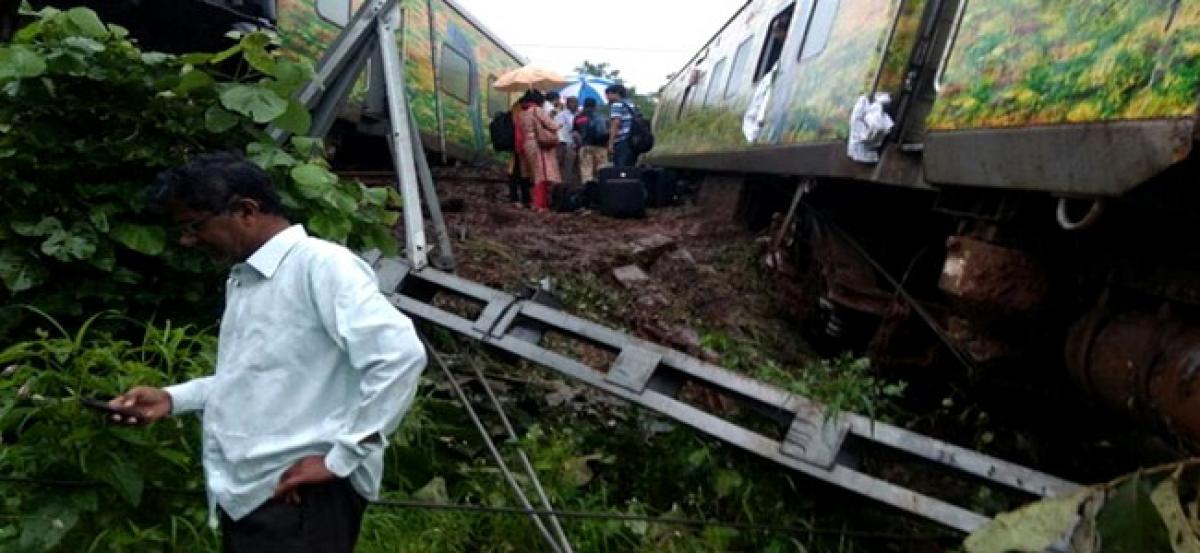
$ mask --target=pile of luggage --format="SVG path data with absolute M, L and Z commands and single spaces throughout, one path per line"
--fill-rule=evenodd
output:
M 672 173 L 657 168 L 643 167 L 607 167 L 597 171 L 597 182 L 589 183 L 582 188 L 573 190 L 568 186 L 559 186 L 555 191 L 553 202 L 556 211 L 569 212 L 584 208 L 594 209 L 607 216 L 617 218 L 640 218 L 645 216 L 647 208 L 659 208 L 677 205 L 680 200 L 680 192 L 675 184 L 677 180 Z

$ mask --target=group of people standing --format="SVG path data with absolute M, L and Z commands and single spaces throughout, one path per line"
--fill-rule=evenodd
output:
M 556 190 L 573 191 L 583 185 L 583 196 L 589 196 L 588 189 L 598 186 L 597 171 L 605 166 L 628 167 L 635 165 L 638 157 L 628 143 L 634 110 L 627 98 L 627 90 L 623 85 L 615 84 L 604 90 L 609 105 L 607 115 L 603 114 L 594 98 L 587 98 L 581 106 L 576 97 L 561 98 L 557 92 L 542 93 L 535 90 L 528 91 L 513 105 L 511 113 L 516 138 L 510 184 L 510 198 L 517 206 L 530 207 L 539 212 L 547 211 L 553 207 Z

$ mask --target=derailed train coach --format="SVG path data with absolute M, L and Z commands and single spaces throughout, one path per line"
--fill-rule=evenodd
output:
M 1070 376 L 1083 390 L 1195 444 L 1200 438 L 1200 269 L 1200 191 L 1195 150 L 1200 92 L 1200 3 L 1166 0 L 756 0 L 746 3 L 664 88 L 654 123 L 659 144 L 648 161 L 704 179 L 721 173 L 743 181 L 739 211 L 750 222 L 784 224 L 793 261 L 814 273 L 828 334 L 858 332 L 875 359 L 885 362 L 930 363 L 942 340 L 969 364 L 991 370 L 1015 370 L 1023 378 Z M 869 160 L 855 161 L 850 155 L 855 106 L 875 105 L 894 125 L 879 127 Z
M 399 0 L 404 25 L 397 33 L 396 41 L 404 58 L 407 93 L 427 151 L 445 159 L 477 163 L 499 159 L 486 134 L 486 123 L 496 111 L 507 111 L 515 99 L 508 93 L 493 91 L 490 86 L 500 75 L 523 64 L 525 59 L 453 0 Z M 127 27 L 145 48 L 174 53 L 222 50 L 230 45 L 226 32 L 242 29 L 267 29 L 278 33 L 284 55 L 318 60 L 364 0 L 183 0 L 161 1 L 119 0 L 34 0 L 35 7 L 48 4 L 59 7 L 86 6 L 95 10 L 103 19 Z M 369 65 L 330 135 L 338 143 L 361 145 L 365 142 L 342 139 L 383 136 L 386 131 L 366 108 L 372 70 Z M 372 149 L 367 155 L 386 158 L 387 153 Z

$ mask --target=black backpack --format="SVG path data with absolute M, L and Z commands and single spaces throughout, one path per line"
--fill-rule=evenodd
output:
M 631 114 L 631 125 L 628 138 L 627 139 L 632 150 L 636 154 L 643 154 L 653 149 L 655 140 L 650 124 L 642 115 L 632 103 L 624 102 Z
M 587 123 L 581 133 L 584 144 L 594 146 L 606 146 L 608 142 L 610 125 L 609 118 L 605 117 L 597 110 L 593 110 L 587 117 Z
M 510 152 L 514 150 L 515 146 L 515 129 L 511 114 L 506 112 L 497 112 L 489 125 L 489 131 L 493 149 L 498 152 Z

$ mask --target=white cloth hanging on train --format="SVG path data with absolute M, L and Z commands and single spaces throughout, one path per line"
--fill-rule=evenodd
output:
M 766 121 L 767 108 L 769 104 L 773 81 L 779 66 L 777 62 L 760 81 L 754 92 L 752 99 L 743 118 L 743 133 L 748 143 L 754 143 L 761 131 Z
M 856 102 L 850 118 L 850 135 L 847 148 L 847 155 L 853 160 L 864 163 L 877 163 L 880 159 L 879 150 L 883 142 L 894 126 L 894 122 L 884 109 L 890 102 L 890 95 L 886 93 L 876 93 L 873 101 L 866 96 L 860 96 Z

